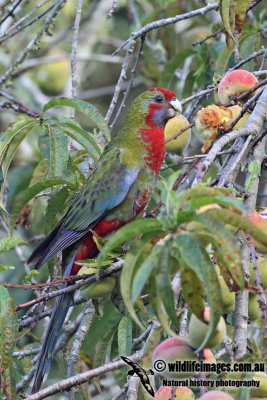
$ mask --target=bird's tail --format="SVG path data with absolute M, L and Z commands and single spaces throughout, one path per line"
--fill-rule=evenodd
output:
M 29 392 L 32 394 L 38 392 L 43 381 L 45 381 L 49 372 L 51 362 L 53 358 L 57 341 L 61 328 L 63 324 L 71 302 L 72 296 L 72 292 L 61 295 L 58 298 L 56 304 L 49 322 L 49 324 L 43 344 L 37 366 L 30 388 Z M 75 259 L 76 251 L 71 261 L 68 265 L 65 272 L 64 277 L 69 276 L 71 272 L 74 261 Z M 66 287 L 67 283 L 62 284 L 62 289 Z

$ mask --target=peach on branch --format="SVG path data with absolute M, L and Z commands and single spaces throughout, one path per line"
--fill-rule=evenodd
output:
M 177 388 L 165 386 L 161 386 L 155 395 L 155 400 L 171 400 L 169 399 L 178 400 L 194 400 L 195 398 L 194 393 L 189 388 L 185 387 L 179 387 Z
M 230 72 L 223 77 L 219 84 L 218 89 L 218 96 L 221 103 L 222 104 L 228 103 L 235 96 L 237 96 L 247 91 L 256 85 L 258 81 L 254 75 L 246 70 L 239 69 Z M 254 94 L 253 93 L 250 97 Z
M 193 313 L 190 319 L 187 338 L 186 339 L 187 343 L 192 347 L 197 349 L 201 345 L 205 338 L 209 328 L 210 314 L 210 310 L 207 306 L 204 311 L 203 318 L 204 322 L 200 320 Z M 221 317 L 214 333 L 206 345 L 207 348 L 211 348 L 221 344 L 224 338 L 226 331 L 226 327 L 224 319 Z
M 213 390 L 206 393 L 202 396 L 201 395 L 200 400 L 234 400 L 232 396 L 231 397 L 228 393 L 218 390 Z
M 189 128 L 183 132 L 176 138 L 171 140 L 165 144 L 165 150 L 170 153 L 182 156 L 184 151 L 190 140 L 191 136 L 191 129 Z M 189 124 L 188 120 L 184 116 L 180 114 L 168 120 L 167 124 L 166 124 L 164 132 L 165 140 L 169 139 L 180 131 L 188 126 Z
M 164 341 L 157 346 L 152 356 L 152 364 L 155 370 L 161 375 L 166 378 L 175 379 L 181 379 L 193 375 L 193 372 L 177 371 L 169 371 L 168 363 L 174 363 L 177 361 L 196 361 L 198 360 L 197 356 L 191 348 L 187 343 L 185 339 L 181 337 L 173 337 Z

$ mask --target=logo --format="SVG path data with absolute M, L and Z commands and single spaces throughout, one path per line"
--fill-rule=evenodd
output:
M 146 370 L 141 367 L 138 363 L 132 361 L 128 358 L 121 355 L 121 359 L 131 367 L 132 369 L 128 371 L 127 376 L 133 376 L 135 373 L 139 378 L 141 383 L 146 390 L 150 395 L 154 397 L 154 391 L 150 383 L 149 376 L 150 375 L 154 375 L 154 374 L 153 370 L 146 371 Z

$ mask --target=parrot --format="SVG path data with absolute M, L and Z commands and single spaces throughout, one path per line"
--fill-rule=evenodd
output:
M 48 235 L 37 247 L 28 259 L 28 264 L 36 262 L 35 268 L 38 269 L 57 253 L 62 252 L 62 263 L 63 269 L 75 249 L 71 260 L 65 268 L 65 276 L 76 275 L 81 267 L 76 262 L 95 257 L 99 251 L 93 237 L 94 233 L 103 238 L 109 237 L 115 231 L 135 218 L 144 210 L 152 195 L 165 153 L 164 127 L 169 119 L 175 116 L 177 112 L 181 112 L 181 103 L 170 89 L 153 87 L 139 95 L 130 106 L 120 129 L 112 138 L 105 147 L 100 157 L 96 162 L 84 185 L 74 199 L 66 212 Z M 72 299 L 72 292 L 58 297 L 55 307 L 52 313 L 35 372 L 30 388 L 31 393 L 37 393 L 42 383 L 47 377 L 58 337 Z

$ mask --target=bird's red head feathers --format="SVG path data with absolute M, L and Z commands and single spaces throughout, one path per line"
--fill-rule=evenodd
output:
M 149 91 L 158 91 L 162 93 L 165 97 L 167 101 L 171 101 L 172 98 L 175 97 L 175 93 L 168 89 L 156 87 L 152 87 L 154 88 L 150 88 Z

